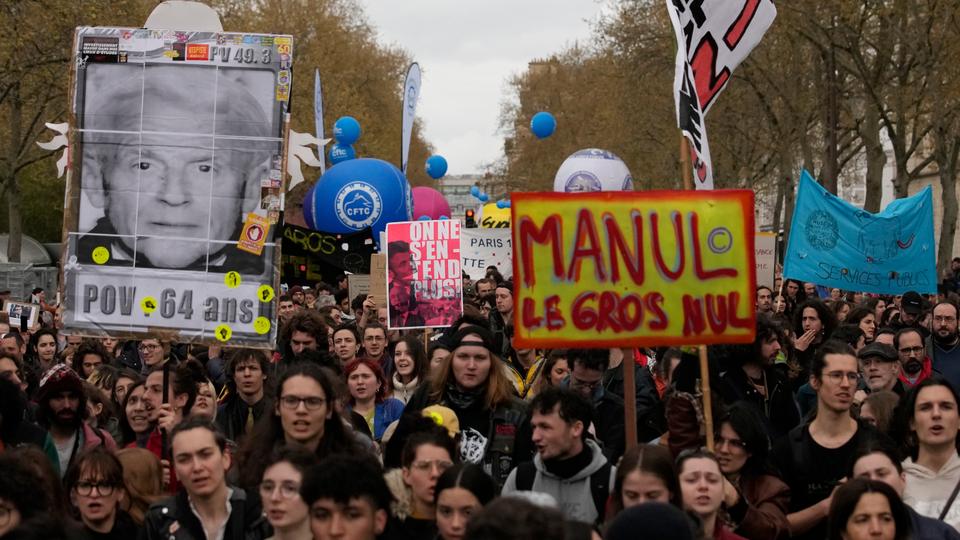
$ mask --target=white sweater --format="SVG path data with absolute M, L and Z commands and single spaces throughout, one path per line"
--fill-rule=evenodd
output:
M 943 467 L 940 471 L 936 472 L 917 464 L 910 457 L 903 461 L 903 468 L 907 479 L 902 500 L 920 514 L 934 519 L 938 518 L 955 487 L 960 479 L 960 457 L 955 454 Z M 958 496 L 951 505 L 943 521 L 960 531 L 960 496 Z

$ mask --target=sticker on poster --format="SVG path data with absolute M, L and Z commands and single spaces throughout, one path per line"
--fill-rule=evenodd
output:
M 277 77 L 278 84 L 286 86 L 290 84 L 290 74 L 289 70 L 279 70 Z
M 274 290 L 270 285 L 265 284 L 258 287 L 257 291 L 258 299 L 263 303 L 269 302 L 273 299 L 275 295 Z
M 86 62 L 101 63 L 114 63 L 118 62 L 119 56 L 119 38 L 104 36 L 84 36 L 81 42 L 80 55 L 85 58 Z
M 274 225 L 278 223 L 280 218 L 280 210 L 269 210 L 267 214 L 267 218 L 270 224 Z
M 276 91 L 276 101 L 288 101 L 289 97 L 289 86 L 284 86 L 278 85 Z
M 232 329 L 228 325 L 222 324 L 217 326 L 214 333 L 217 340 L 224 342 L 229 341 L 232 336 Z
M 291 51 L 292 47 L 291 44 L 278 44 L 277 47 L 277 52 L 280 54 L 291 54 L 292 50 Z
M 209 44 L 186 44 L 186 60 L 191 61 L 204 61 L 209 60 Z
M 237 248 L 258 256 L 262 254 L 270 224 L 266 218 L 253 213 L 249 213 L 243 226 Z

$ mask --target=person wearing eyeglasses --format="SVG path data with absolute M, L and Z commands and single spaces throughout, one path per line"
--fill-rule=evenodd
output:
M 385 535 L 390 538 L 412 540 L 432 540 L 437 536 L 435 498 L 435 489 L 437 481 L 444 472 L 455 465 L 458 460 L 455 441 L 442 426 L 432 426 L 424 431 L 418 431 L 410 434 L 403 446 L 401 454 L 401 467 L 387 472 L 384 476 L 396 502 L 391 508 L 391 514 Z
M 152 338 L 148 338 L 141 341 L 138 347 L 139 356 L 141 365 L 141 373 L 145 376 L 157 366 L 162 366 L 168 359 L 169 349 L 169 345 L 162 342 L 158 339 Z
M 289 366 L 278 380 L 276 387 L 276 398 L 269 421 L 258 422 L 241 447 L 237 455 L 240 487 L 253 489 L 260 483 L 265 466 L 275 446 L 285 443 L 302 445 L 322 459 L 335 454 L 354 455 L 367 453 L 367 447 L 362 441 L 359 435 L 346 424 L 334 405 L 340 397 L 336 392 L 335 375 L 330 371 L 312 362 L 299 362 Z
M 771 454 L 772 462 L 781 473 L 781 477 L 790 488 L 791 498 L 787 519 L 792 539 L 819 539 L 825 538 L 828 513 L 834 489 L 846 474 L 846 467 L 855 449 L 863 442 L 879 436 L 874 428 L 851 417 L 850 411 L 860 378 L 857 359 L 852 347 L 843 342 L 828 340 L 818 348 L 810 367 L 810 383 L 817 395 L 817 408 L 813 419 L 796 427 L 775 443 Z
M 173 465 L 182 487 L 176 495 L 155 504 L 148 510 L 140 537 L 142 540 L 191 539 L 262 540 L 272 535 L 272 529 L 265 517 L 257 497 L 249 496 L 243 489 L 228 485 L 225 474 L 231 465 L 231 454 L 226 451 L 227 440 L 208 419 L 200 417 L 192 417 L 177 425 L 169 435 Z
M 275 533 L 269 540 L 312 540 L 309 516 L 309 508 L 300 496 L 300 489 L 305 471 L 320 462 L 316 455 L 300 447 L 283 445 L 275 450 L 264 472 L 259 488 L 259 492 L 265 515 Z
M 960 333 L 958 333 L 958 319 L 960 312 L 956 304 L 944 301 L 935 305 L 932 312 L 932 332 L 931 337 L 926 344 L 931 357 L 933 370 L 938 372 L 952 384 L 956 387 L 960 386 Z
M 747 402 L 740 401 L 728 406 L 719 419 L 715 443 L 716 457 L 724 476 L 723 487 L 723 498 L 725 507 L 734 525 L 733 532 L 750 540 L 773 540 L 789 538 L 789 528 L 786 515 L 789 509 L 790 492 L 788 486 L 779 479 L 768 462 L 769 437 L 764 427 L 764 421 L 756 407 Z
M 567 380 L 561 383 L 561 388 L 568 388 L 591 402 L 594 410 L 593 419 L 593 432 L 597 440 L 601 443 L 604 455 L 612 462 L 616 462 L 623 454 L 625 449 L 624 402 L 620 396 L 608 391 L 603 383 L 603 377 L 609 365 L 610 356 L 608 349 L 571 349 L 567 352 L 571 370 Z M 638 417 L 644 414 L 644 410 L 638 410 Z M 590 428 L 589 423 L 584 429 Z
M 532 433 L 532 441 L 538 451 L 531 462 L 520 463 L 509 475 L 502 491 L 504 497 L 519 491 L 533 491 L 551 495 L 569 519 L 587 523 L 600 523 L 604 520 L 606 503 L 615 479 L 615 468 L 602 451 L 599 445 L 587 435 L 594 416 L 592 404 L 581 394 L 564 388 L 551 388 L 534 397 L 530 405 Z
M 925 354 L 924 337 L 920 331 L 912 327 L 899 329 L 894 337 L 894 347 L 898 350 L 901 369 L 899 379 L 907 389 L 912 388 L 930 376 L 933 370 L 931 359 Z
M 120 506 L 126 495 L 124 488 L 123 471 L 121 463 L 112 453 L 101 448 L 97 448 L 81 453 L 67 472 L 64 482 L 72 503 L 79 513 L 83 528 L 91 540 L 125 540 L 136 536 L 137 528 L 132 519 Z

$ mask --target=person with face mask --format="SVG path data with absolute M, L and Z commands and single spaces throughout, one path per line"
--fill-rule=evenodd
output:
M 933 370 L 938 372 L 954 386 L 960 385 L 960 336 L 958 332 L 958 316 L 960 312 L 955 304 L 948 302 L 940 302 L 934 306 L 932 313 L 932 334 L 926 345 L 931 357 Z

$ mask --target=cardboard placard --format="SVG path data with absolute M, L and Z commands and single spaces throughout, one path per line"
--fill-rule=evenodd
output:
M 514 347 L 623 347 L 753 342 L 755 333 L 754 194 L 747 190 L 683 191 L 564 193 L 516 193 L 512 194 L 514 263 Z
M 374 299 L 378 307 L 381 306 L 386 306 L 387 290 L 387 265 L 386 254 L 379 253 L 371 255 L 370 260 L 370 270 L 369 293 Z

